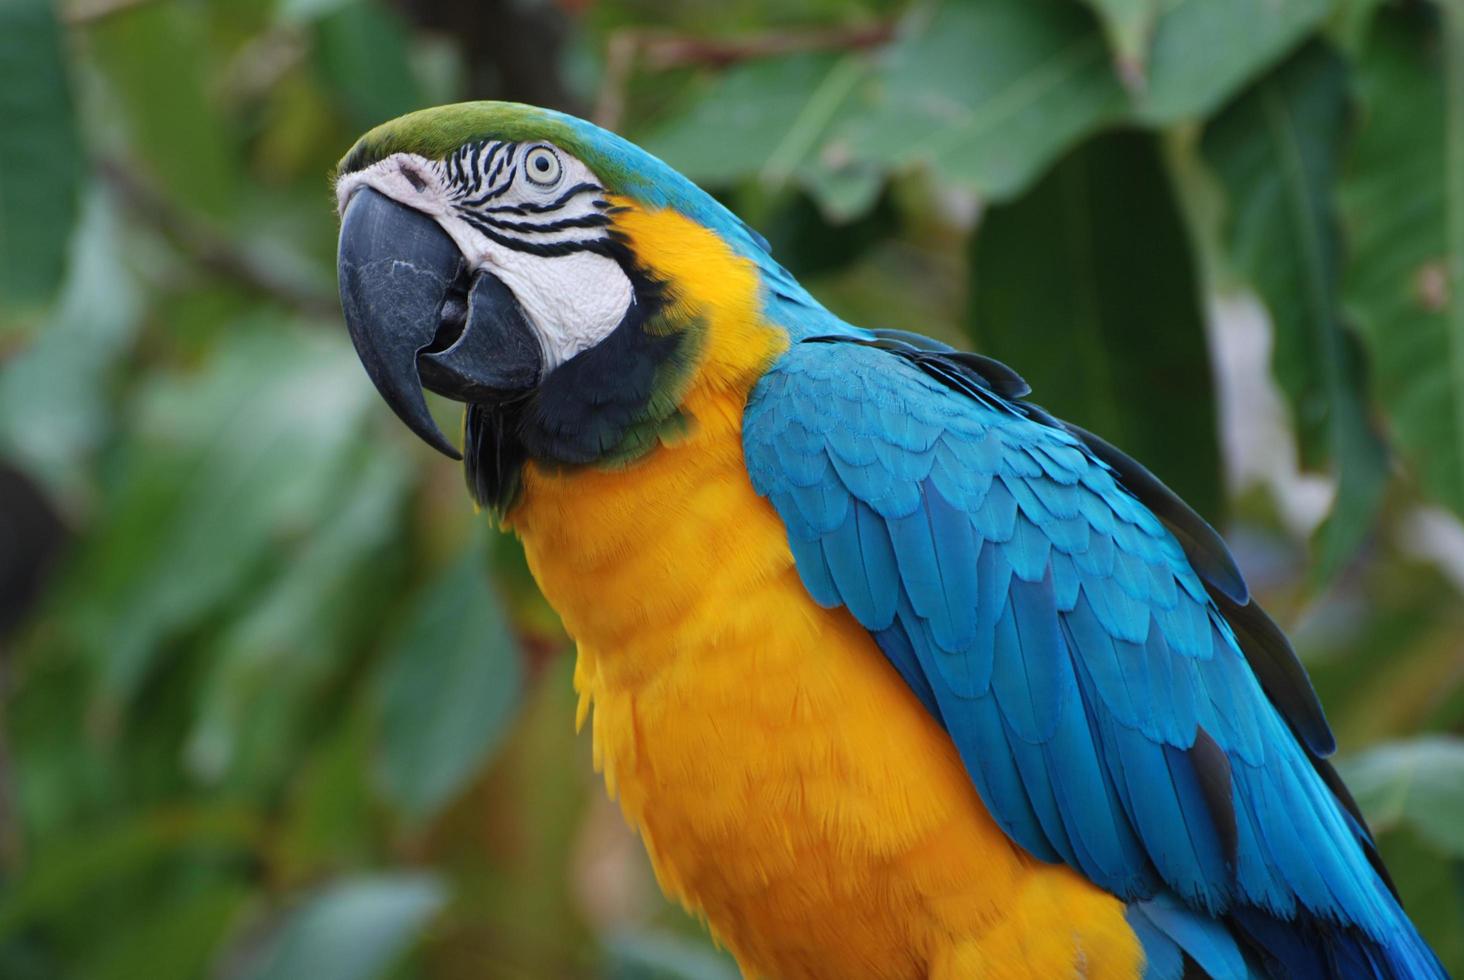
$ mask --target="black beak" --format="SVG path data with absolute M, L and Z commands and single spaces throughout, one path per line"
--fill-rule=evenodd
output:
M 437 426 L 427 407 L 422 387 L 463 402 L 508 401 L 524 395 L 538 383 L 543 364 L 539 344 L 512 292 L 491 273 L 469 270 L 454 242 L 433 219 L 366 187 L 355 192 L 343 216 L 338 249 L 338 274 L 342 307 L 353 344 L 371 380 L 392 409 L 419 437 L 451 458 L 462 457 Z

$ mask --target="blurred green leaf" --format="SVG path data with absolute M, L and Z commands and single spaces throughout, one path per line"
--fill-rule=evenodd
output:
M 76 128 L 69 83 L 54 6 L 49 0 L 11 0 L 0 5 L 0 120 L 0 233 L 0 300 L 34 302 L 48 299 L 61 279 L 76 214 L 84 167 L 84 154 Z
M 704 944 L 667 932 L 638 932 L 620 934 L 609 939 L 606 944 L 607 961 L 606 970 L 607 980 L 736 980 L 739 974 L 733 961 Z
M 1102 37 L 1090 14 L 1075 3 L 1050 0 L 974 0 L 940 5 L 933 13 L 921 10 L 907 21 L 883 63 L 875 103 L 833 136 L 857 157 L 889 168 L 928 163 L 942 177 L 991 197 L 1008 197 L 1020 192 L 1060 153 L 1126 110 L 1126 96 L 1112 73 Z
M 237 167 L 235 135 L 212 98 L 216 87 L 210 85 L 211 51 L 205 5 L 169 0 L 124 7 L 88 27 L 89 41 L 107 82 L 108 111 L 120 114 L 131 136 L 130 151 L 149 165 L 159 189 L 166 198 L 215 215 L 228 215 L 237 210 L 236 194 L 241 181 Z
M 1385 539 L 1366 551 L 1367 559 L 1338 580 L 1288 633 L 1306 665 L 1340 745 L 1363 745 L 1415 731 L 1457 724 L 1464 706 L 1464 674 L 1453 669 L 1459 660 L 1458 638 L 1464 631 L 1464 610 L 1459 601 L 1459 591 L 1430 564 L 1420 562 L 1416 556 L 1400 555 Z
M 280 0 L 276 10 L 276 15 L 280 22 L 295 25 L 315 21 L 323 17 L 334 14 L 347 7 L 363 2 L 363 0 Z
M 281 879 L 288 881 L 308 881 L 318 876 L 322 869 L 334 874 L 369 863 L 380 840 L 380 825 L 369 782 L 372 719 L 363 698 L 354 700 L 327 734 L 310 742 L 308 753 L 291 783 L 279 837 L 275 841 Z
M 1098 14 L 1102 20 L 1119 74 L 1131 91 L 1146 84 L 1145 75 L 1148 57 L 1148 49 L 1163 5 L 1161 0 L 1085 0 Z
M 261 319 L 237 322 L 206 368 L 192 376 L 160 378 L 146 393 L 129 422 L 128 454 L 107 504 L 110 521 L 92 537 L 75 570 L 70 625 L 102 665 L 101 692 L 108 701 L 125 700 L 133 693 L 169 639 L 199 622 L 265 568 L 268 558 L 336 506 L 366 411 L 375 406 L 350 347 L 340 335 L 310 328 L 280 329 Z
M 964 303 L 969 274 L 967 262 L 955 243 L 940 250 L 898 238 L 875 244 L 866 256 L 832 274 L 804 281 L 814 294 L 840 317 L 865 327 L 911 329 L 956 346 L 971 346 Z
M 590 745 L 572 725 L 577 697 L 572 684 L 573 657 L 563 655 L 548 662 L 536 680 L 525 688 L 512 735 L 479 779 L 433 822 L 427 840 L 435 864 L 451 869 L 459 890 L 452 917 L 453 926 L 486 936 L 497 964 L 525 964 L 524 972 L 550 977 L 583 975 L 589 952 L 598 945 L 590 928 L 598 907 L 616 909 L 612 916 L 637 905 L 637 880 L 626 880 L 641 868 L 599 871 L 617 858 L 598 843 L 608 822 L 611 839 L 626 843 L 618 814 L 608 814 L 602 788 L 589 777 Z M 485 833 L 494 843 L 484 848 Z
M 1330 9 L 1329 0 L 1304 0 L 1278 5 L 1269 0 L 1087 0 L 1100 13 L 1133 98 L 1117 81 L 1098 22 L 1080 6 L 1063 0 L 951 0 L 917 7 L 902 21 L 897 38 L 870 66 L 858 55 L 814 54 L 753 61 L 730 70 L 648 140 L 651 148 L 696 179 L 719 182 L 756 175 L 776 179 L 795 174 L 831 217 L 855 217 L 873 202 L 886 171 L 923 163 L 944 179 L 999 200 L 1021 192 L 1057 155 L 1105 125 L 1133 114 L 1146 123 L 1162 124 L 1209 110 L 1297 43 Z
M 1329 460 L 1338 473 L 1338 492 L 1332 515 L 1320 532 L 1316 580 L 1328 580 L 1356 552 L 1372 528 L 1388 475 L 1386 452 L 1368 417 L 1357 349 L 1341 320 L 1339 289 L 1341 244 L 1334 199 L 1338 165 L 1348 130 L 1348 77 L 1342 60 L 1321 42 L 1312 43 L 1272 74 L 1263 79 L 1207 126 L 1201 149 L 1224 183 L 1230 210 L 1227 244 L 1232 264 L 1256 287 L 1270 312 L 1275 336 L 1274 371 L 1291 403 L 1307 465 L 1315 466 Z
M 445 902 L 445 891 L 433 876 L 399 873 L 349 878 L 326 887 L 291 913 L 256 961 L 240 973 L 238 980 L 370 980 L 384 975 L 418 937 Z
M 260 830 L 255 816 L 237 807 L 215 805 L 210 807 L 164 807 L 146 815 L 116 822 L 99 833 L 94 829 L 50 841 L 45 849 L 33 855 L 20 878 L 0 895 L 0 939 L 84 901 L 108 881 L 122 880 L 183 851 L 243 852 L 252 845 Z
M 1373 828 L 1381 833 L 1406 823 L 1443 853 L 1464 858 L 1464 783 L 1464 737 L 1440 736 L 1381 744 L 1339 763 L 1339 768 Z
M 1245 83 L 1283 57 L 1330 14 L 1334 0 L 1165 0 L 1163 14 L 1155 30 L 1149 56 L 1147 82 L 1135 98 L 1135 114 L 1140 121 L 1154 126 L 1211 113 Z
M 1033 400 L 1064 418 L 1089 429 L 1133 455 L 1212 521 L 1220 511 L 1222 490 L 1212 392 L 1200 297 L 1184 228 L 1153 137 L 1134 131 L 1098 137 L 1070 155 L 1019 200 L 992 209 L 984 218 L 973 243 L 971 327 L 980 351 L 1007 362 L 1031 382 Z
M 109 390 L 116 363 L 133 338 L 142 311 L 143 297 L 124 261 L 119 218 L 105 196 L 95 192 L 88 196 L 72 246 L 68 274 L 57 307 L 29 347 L 0 365 L 0 452 L 23 463 L 31 473 L 43 478 L 53 493 L 77 510 L 90 488 L 88 463 L 111 429 Z
M 1464 40 L 1457 29 L 1447 53 L 1441 51 L 1437 20 L 1425 10 L 1405 12 L 1381 11 L 1356 68 L 1363 111 L 1359 135 L 1342 183 L 1343 214 L 1352 247 L 1343 290 L 1347 309 L 1361 328 L 1393 438 L 1428 492 L 1457 513 L 1464 513 L 1464 134 L 1464 80 L 1445 90 L 1443 61 L 1452 61 L 1456 78 L 1464 74 Z
M 415 821 L 426 820 L 452 798 L 489 756 L 511 722 L 522 684 L 519 654 L 486 576 L 485 551 L 475 536 L 473 544 L 422 593 L 401 634 L 396 638 L 376 680 L 382 711 L 381 775 L 389 796 Z
M 860 210 L 869 185 L 829 164 L 836 152 L 818 151 L 868 71 L 867 63 L 858 55 L 820 54 L 753 60 L 724 72 L 692 102 L 690 109 L 645 136 L 644 146 L 694 181 L 721 185 L 753 174 L 776 184 L 794 178 L 838 214 Z M 875 173 L 873 187 L 877 191 L 881 177 Z
M 368 645 L 373 638 L 359 628 L 359 607 L 381 592 L 370 580 L 392 566 L 389 551 L 402 534 L 402 511 L 410 486 L 405 458 L 390 452 L 368 454 L 343 479 L 329 514 L 271 580 L 265 591 L 252 599 L 249 609 L 220 636 L 203 689 L 197 722 L 185 750 L 194 773 L 213 780 L 242 765 L 258 778 L 293 760 L 302 724 L 308 720 L 312 697 L 329 680 L 343 658 Z
M 189 889 L 161 907 L 139 911 L 138 920 L 128 929 L 118 930 L 114 942 L 95 942 L 89 951 L 87 975 L 95 980 L 192 980 L 207 975 L 217 945 L 227 937 L 229 928 L 249 898 L 247 889 L 236 881 Z
M 790 272 L 807 286 L 814 277 L 826 275 L 851 266 L 898 231 L 899 217 L 887 194 L 857 220 L 830 222 L 812 195 L 796 194 L 778 194 L 771 207 L 756 213 L 744 205 L 738 209 L 769 241 L 773 253 Z
M 1334 9 L 1326 35 L 1336 41 L 1350 57 L 1359 53 L 1366 40 L 1373 19 L 1377 12 L 1389 0 L 1334 0 Z
M 424 107 L 420 89 L 408 63 L 408 33 L 399 13 L 372 0 L 359 0 L 337 7 L 319 20 L 316 27 L 318 64 L 321 72 L 347 113 L 357 133 L 402 114 Z

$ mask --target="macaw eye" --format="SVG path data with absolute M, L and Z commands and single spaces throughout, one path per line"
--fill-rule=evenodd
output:
M 525 157 L 525 172 L 530 182 L 541 187 L 551 187 L 559 182 L 562 172 L 562 166 L 557 154 L 548 146 L 538 146 L 530 149 Z

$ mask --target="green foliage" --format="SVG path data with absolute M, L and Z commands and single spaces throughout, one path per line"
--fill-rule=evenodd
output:
M 1221 511 L 1222 486 L 1213 397 L 1203 334 L 1202 298 L 1182 219 L 1152 135 L 1121 131 L 1092 140 L 1057 164 L 1042 181 L 1015 202 L 991 208 L 972 244 L 972 333 L 981 350 L 1020 368 L 1048 409 L 1119 444 L 1144 461 L 1202 513 L 1215 520 Z
M 861 198 L 846 202 L 824 184 L 833 178 L 813 153 L 837 112 L 869 69 L 857 55 L 810 53 L 787 58 L 751 61 L 733 68 L 699 93 L 688 109 L 655 131 L 644 141 L 647 149 L 664 158 L 677 161 L 678 169 L 699 183 L 722 184 L 753 173 L 782 181 L 796 173 L 811 181 L 823 204 L 834 214 L 842 215 L 861 211 L 869 203 Z M 715 143 L 706 137 L 713 132 L 721 134 Z
M 223 216 L 237 210 L 239 177 L 236 142 L 241 134 L 210 96 L 210 50 L 205 33 L 210 25 L 178 2 L 135 5 L 99 22 L 85 37 L 115 103 L 105 109 L 117 114 L 126 130 L 128 151 L 147 164 L 150 173 L 169 188 L 171 199 Z
M 1226 246 L 1233 264 L 1261 295 L 1271 315 L 1275 333 L 1274 372 L 1289 399 L 1305 462 L 1336 461 L 1338 496 L 1319 546 L 1318 573 L 1329 578 L 1358 548 L 1370 530 L 1386 481 L 1387 454 L 1367 415 L 1366 394 L 1353 338 L 1343 325 L 1339 289 L 1342 247 L 1335 204 L 1337 170 L 1347 135 L 1348 96 L 1345 64 L 1323 44 L 1315 40 L 1263 79 L 1206 126 L 1203 150 L 1224 186 L 1231 211 Z
M 392 3 L 387 0 L 8 2 L 0 19 L 0 465 L 37 485 L 68 529 L 62 563 L 49 571 L 7 538 L 0 561 L 47 585 L 20 629 L 0 644 L 0 977 L 27 979 L 529 976 L 720 978 L 736 974 L 693 923 L 659 899 L 644 858 L 597 787 L 585 738 L 575 738 L 568 644 L 513 544 L 472 511 L 458 471 L 404 433 L 361 373 L 336 315 L 330 169 L 364 129 L 432 100 L 517 97 L 553 74 L 608 120 L 737 207 L 819 297 L 852 322 L 925 331 L 1006 359 L 1033 383 L 1035 400 L 1128 448 L 1228 531 L 1250 580 L 1306 657 L 1343 746 L 1343 764 L 1413 915 L 1454 972 L 1464 971 L 1464 685 L 1458 669 L 1464 610 L 1464 6 L 1363 0 L 801 0 L 600 0 L 590 4 Z M 1270 328 L 1269 361 L 1234 310 L 1245 294 Z M 1313 510 L 1294 469 L 1333 488 Z
M 1464 130 L 1464 91 L 1446 86 L 1443 69 L 1451 61 L 1456 69 L 1464 53 L 1457 27 L 1446 49 L 1433 17 L 1389 11 L 1379 16 L 1357 60 L 1356 79 L 1361 125 L 1340 201 L 1354 247 L 1343 297 L 1366 341 L 1378 389 L 1396 443 L 1430 494 L 1457 511 L 1464 512 L 1464 302 L 1464 197 L 1464 151 L 1456 134 Z M 1408 112 L 1393 112 L 1387 107 L 1404 105 Z
M 390 797 L 415 821 L 429 817 L 458 793 L 504 734 L 520 695 L 521 667 L 491 592 L 480 550 L 468 547 L 454 565 L 427 586 L 399 637 L 391 644 L 378 683 L 383 725 L 382 777 Z M 422 705 L 433 706 L 425 718 Z
M 1020 192 L 1057 154 L 1123 111 L 1124 93 L 1111 72 L 1102 39 L 1081 7 L 1068 3 L 1021 4 L 990 1 L 941 5 L 926 20 L 913 22 L 884 59 L 882 77 L 868 109 L 851 115 L 847 138 L 854 154 L 881 167 L 929 164 L 937 173 L 998 198 Z
M 87 493 L 89 457 L 112 435 L 107 389 L 116 372 L 116 363 L 134 339 L 143 301 L 137 284 L 122 260 L 118 214 L 102 194 L 89 195 L 71 241 L 70 276 L 34 341 L 6 362 L 0 383 L 0 453 L 21 463 L 69 507 L 78 507 Z
M 1146 80 L 1135 96 L 1135 115 L 1149 124 L 1173 123 L 1214 112 L 1242 86 L 1283 57 L 1326 18 L 1332 7 L 1330 0 L 1299 0 L 1278 4 L 1263 0 L 1234 0 L 1224 3 L 1183 0 L 1164 3 L 1148 56 Z
M 696 944 L 668 935 L 633 935 L 613 938 L 608 942 L 606 976 L 612 980 L 734 980 L 739 975 L 733 966 Z
M 338 881 L 295 911 L 241 974 L 246 980 L 294 980 L 305 977 L 323 980 L 372 980 L 391 966 L 444 903 L 443 889 L 435 881 L 420 875 L 397 874 Z
M 1160 0 L 1087 0 L 1089 4 L 1100 17 L 1113 56 L 1116 72 L 1129 88 L 1133 88 L 1144 83 L 1149 48 L 1161 10 Z
M 316 25 L 320 72 L 338 98 L 353 131 L 360 132 L 422 106 L 421 86 L 412 73 L 408 58 L 406 26 L 395 13 L 374 4 L 346 4 L 321 18 Z
M 1375 746 L 1352 760 L 1343 768 L 1349 785 L 1373 827 L 1383 834 L 1407 824 L 1445 855 L 1464 858 L 1464 825 L 1456 817 L 1464 808 L 1464 739 L 1443 736 Z
M 46 0 L 15 0 L 0 7 L 0 118 L 6 121 L 0 128 L 0 300 L 33 302 L 50 298 L 61 278 L 70 231 L 74 221 L 83 170 L 80 145 L 72 110 L 72 98 L 62 55 L 62 40 L 52 5 Z

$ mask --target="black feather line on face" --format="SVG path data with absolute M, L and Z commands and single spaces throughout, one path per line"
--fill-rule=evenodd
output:
M 478 208 L 490 201 L 498 198 L 505 194 L 513 187 L 516 177 L 516 167 L 511 167 L 505 179 L 495 187 L 496 175 L 487 182 L 489 189 L 478 197 L 457 203 L 459 208 Z
M 501 205 L 479 209 L 482 215 L 508 214 L 522 216 L 547 213 L 560 209 L 575 197 L 585 193 L 603 193 L 604 187 L 592 182 L 582 182 L 570 188 L 552 201 L 537 204 L 533 203 L 524 203 L 516 205 Z M 597 200 L 591 204 L 597 208 L 607 207 L 608 203 L 602 200 Z
M 668 318 L 667 287 L 633 266 L 621 245 L 612 242 L 633 285 L 634 300 L 620 324 L 600 343 L 579 353 L 548 374 L 530 396 L 510 404 L 470 404 L 467 409 L 465 465 L 468 488 L 479 505 L 501 517 L 513 506 L 522 490 L 522 468 L 530 460 L 555 470 L 626 465 L 653 449 L 667 432 L 685 425 L 678 401 L 693 364 L 701 333 L 698 320 Z
M 554 220 L 543 223 L 509 221 L 490 216 L 480 211 L 469 216 L 475 227 L 479 224 L 506 231 L 534 234 L 539 233 L 549 233 L 565 230 L 598 228 L 608 226 L 612 219 L 603 213 L 593 213 Z
M 475 213 L 470 211 L 461 211 L 460 215 L 468 224 L 491 241 L 506 248 L 542 257 L 564 256 L 578 252 L 588 252 L 618 259 L 625 250 L 624 245 L 611 231 L 605 238 L 552 242 L 536 242 L 501 233 Z

